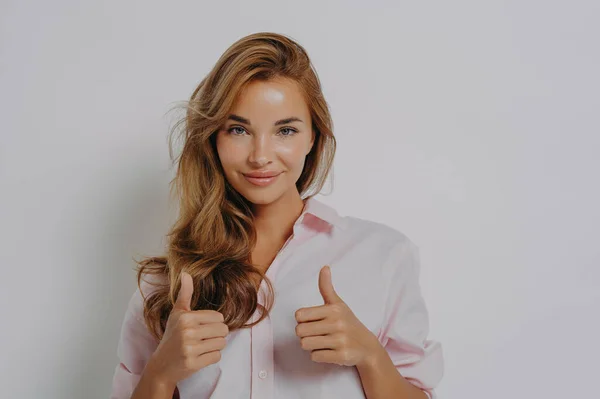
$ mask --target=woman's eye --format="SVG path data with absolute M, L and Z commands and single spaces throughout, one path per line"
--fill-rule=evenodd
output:
M 241 131 L 242 133 L 246 131 L 243 128 L 239 127 L 233 127 L 229 129 L 229 132 L 234 134 L 237 135 L 236 133 L 240 131 Z M 237 130 L 238 129 L 240 130 Z
M 297 132 L 293 129 L 289 128 L 284 128 L 279 131 L 281 132 L 283 136 L 291 136 Z M 289 134 L 285 134 L 282 132 L 289 132 Z

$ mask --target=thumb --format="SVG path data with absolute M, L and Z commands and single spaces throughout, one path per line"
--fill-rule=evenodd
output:
M 187 311 L 191 311 L 191 301 L 193 293 L 193 281 L 191 275 L 185 272 L 181 272 L 180 281 L 181 279 L 181 286 L 175 303 L 172 309 L 175 309 Z
M 329 266 L 325 266 L 320 270 L 319 279 L 319 290 L 324 300 L 325 304 L 331 304 L 339 302 L 343 302 L 341 298 L 337 294 L 334 288 L 332 283 L 331 270 Z

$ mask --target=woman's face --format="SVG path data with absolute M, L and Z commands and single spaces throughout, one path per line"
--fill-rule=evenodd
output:
M 314 140 L 309 109 L 296 82 L 285 78 L 277 78 L 267 81 L 252 81 L 239 94 L 229 114 L 229 119 L 217 134 L 216 143 L 218 154 L 228 182 L 252 204 L 269 204 L 285 195 L 297 195 L 296 183 L 302 173 L 306 158 L 312 147 Z M 260 172 L 276 176 L 269 179 L 253 179 L 250 175 Z

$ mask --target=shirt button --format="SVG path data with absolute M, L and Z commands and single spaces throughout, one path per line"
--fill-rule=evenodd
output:
M 258 375 L 259 375 L 259 378 L 264 379 L 267 377 L 267 371 L 265 370 L 261 370 Z

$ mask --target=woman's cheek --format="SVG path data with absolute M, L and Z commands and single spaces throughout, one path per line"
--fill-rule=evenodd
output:
M 285 159 L 288 163 L 296 164 L 303 161 L 304 157 L 305 147 L 304 143 L 299 140 L 295 141 L 291 141 L 288 143 L 280 143 L 277 149 L 281 157 Z
M 248 156 L 249 151 L 246 144 L 241 142 L 237 143 L 232 141 L 228 142 L 224 142 L 220 149 L 219 156 L 221 160 L 223 165 L 230 165 L 234 166 L 244 162 Z
M 285 165 L 288 170 L 295 181 L 299 178 L 303 171 L 306 158 L 304 149 L 299 146 L 295 146 L 295 147 L 287 149 L 285 153 L 281 155 L 281 159 L 284 159 Z

